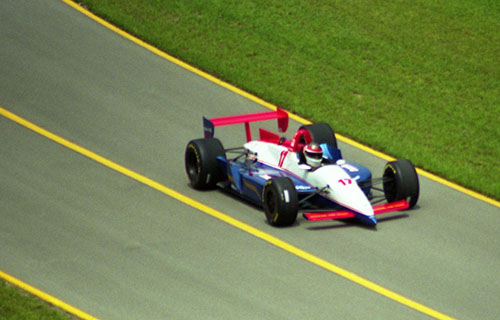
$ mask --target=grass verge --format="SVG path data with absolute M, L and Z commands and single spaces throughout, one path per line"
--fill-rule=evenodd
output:
M 138 0 L 81 0 L 87 8 L 109 21 L 159 48 L 193 65 L 264 99 L 311 120 L 329 122 L 336 131 L 397 158 L 410 158 L 415 165 L 496 199 L 500 199 L 500 73 L 500 32 L 500 2 L 488 0 L 460 0 L 434 1 L 430 0 L 385 2 L 368 0 L 354 1 L 249 1 L 205 0 L 180 1 Z
M 27 293 L 0 280 L 0 320 L 59 320 L 78 319 L 54 307 Z

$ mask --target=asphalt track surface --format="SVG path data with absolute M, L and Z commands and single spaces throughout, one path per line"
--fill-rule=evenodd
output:
M 125 175 L 69 149 L 5 117 L 0 115 L 0 270 L 98 318 L 105 319 L 423 319 L 430 318 L 420 310 L 343 277 L 349 271 L 394 293 L 438 312 L 440 316 L 464 319 L 498 319 L 500 315 L 500 209 L 421 176 L 421 198 L 416 210 L 388 215 L 373 229 L 345 222 L 307 223 L 301 217 L 293 227 L 279 229 L 268 226 L 261 210 L 219 191 L 197 192 L 190 188 L 184 171 L 183 154 L 187 140 L 202 136 L 201 118 L 265 111 L 262 106 L 180 67 L 113 32 L 59 1 L 2 0 L 0 6 L 0 106 L 77 145 L 214 209 L 243 223 L 244 227 L 238 228 Z M 385 161 L 340 142 L 344 157 L 357 161 L 381 173 Z M 216 131 L 226 146 L 239 146 L 245 135 L 241 126 Z M 341 269 L 339 274 L 294 254 L 298 249 Z M 291 251 L 280 249 L 269 237 L 293 246 Z M 267 236 L 262 240 L 247 232 L 253 227 Z M 301 124 L 293 122 L 289 133 Z

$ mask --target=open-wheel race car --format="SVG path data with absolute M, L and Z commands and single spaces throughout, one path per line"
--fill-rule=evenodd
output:
M 187 144 L 185 155 L 185 167 L 192 187 L 199 190 L 219 187 L 232 192 L 251 202 L 263 207 L 268 221 L 272 226 L 288 226 L 295 222 L 299 211 L 303 213 L 304 219 L 312 221 L 345 219 L 354 218 L 368 225 L 377 225 L 375 215 L 384 213 L 412 208 L 417 202 L 419 195 L 419 185 L 418 176 L 412 163 L 408 160 L 391 161 L 387 163 L 380 178 L 373 178 L 369 169 L 357 163 L 343 159 L 336 140 L 334 132 L 328 124 L 322 123 L 301 126 L 290 139 L 259 127 L 259 139 L 253 140 L 250 126 L 251 122 L 277 119 L 279 132 L 283 133 L 287 130 L 289 120 L 288 113 L 278 108 L 273 111 L 208 119 L 203 117 L 204 138 L 192 140 Z M 220 140 L 214 137 L 215 127 L 235 124 L 244 124 L 247 142 L 241 147 L 225 149 Z

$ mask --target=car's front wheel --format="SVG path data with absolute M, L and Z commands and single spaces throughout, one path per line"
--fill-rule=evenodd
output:
M 408 201 L 410 209 L 416 204 L 419 197 L 419 182 L 417 173 L 413 165 L 409 160 L 402 159 L 396 161 L 388 162 L 384 168 L 383 179 L 383 186 L 385 197 L 388 202 L 392 202 L 405 199 Z
M 290 178 L 282 177 L 278 177 L 267 181 L 263 189 L 262 201 L 267 220 L 272 226 L 285 226 L 292 225 L 296 220 L 298 209 L 298 196 L 294 185 Z

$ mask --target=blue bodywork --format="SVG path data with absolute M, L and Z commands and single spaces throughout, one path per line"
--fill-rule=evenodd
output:
M 238 194 L 244 198 L 262 207 L 262 199 L 263 187 L 268 180 L 275 177 L 287 177 L 291 179 L 295 186 L 299 199 L 302 208 L 310 208 L 333 209 L 340 208 L 337 204 L 323 197 L 316 193 L 317 189 L 290 172 L 252 160 L 246 157 L 240 157 L 233 160 L 228 160 L 224 157 L 217 157 L 223 171 L 228 175 L 228 181 L 225 187 Z M 369 185 L 362 190 L 368 197 L 370 193 L 370 183 L 364 183 L 370 181 L 372 176 L 370 170 L 365 167 L 353 162 L 343 160 L 340 150 L 331 146 L 326 144 L 322 144 L 324 162 L 332 164 L 337 163 L 360 185 Z

